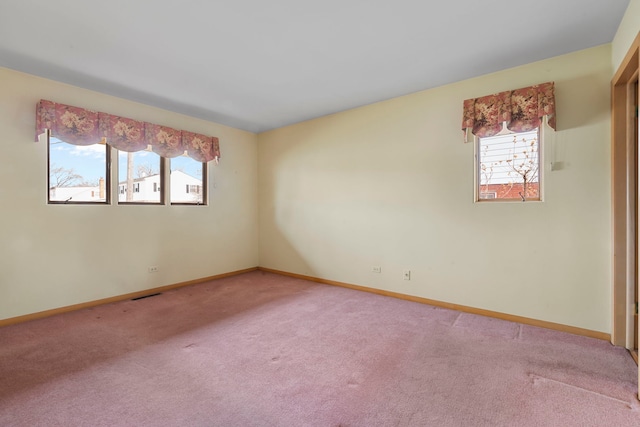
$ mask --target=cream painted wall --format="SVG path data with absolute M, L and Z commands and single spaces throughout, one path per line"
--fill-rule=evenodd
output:
M 260 266 L 381 289 L 605 332 L 610 332 L 610 130 L 609 85 L 612 74 L 610 45 L 605 45 L 270 131 L 258 135 Z M 555 80 L 559 130 L 545 143 L 545 202 L 473 204 L 473 144 L 463 144 L 460 126 L 463 99 Z M 411 281 L 402 281 L 402 270 L 411 269 Z M 553 160 L 563 167 L 550 172 L 549 162 Z M 382 274 L 372 273 L 372 266 L 381 266 Z
M 631 0 L 612 43 L 612 63 L 614 71 L 617 70 L 628 51 L 632 43 L 640 31 L 640 0 Z
M 258 262 L 257 197 L 257 135 L 250 133 L 6 69 L 0 68 L 0 131 L 5 159 L 0 170 L 0 319 L 8 318 L 257 266 Z M 184 206 L 99 206 L 46 205 L 46 145 L 34 142 L 35 106 L 41 98 L 220 137 L 222 157 L 220 164 L 209 166 L 210 205 L 206 207 Z M 151 265 L 159 266 L 159 272 L 150 274 L 146 268 Z

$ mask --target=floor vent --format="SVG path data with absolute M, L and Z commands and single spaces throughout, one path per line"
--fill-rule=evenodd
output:
M 130 299 L 133 301 L 134 301 L 151 297 L 158 296 L 156 295 L 161 295 L 161 293 L 155 293 L 153 294 L 147 295 L 134 298 Z

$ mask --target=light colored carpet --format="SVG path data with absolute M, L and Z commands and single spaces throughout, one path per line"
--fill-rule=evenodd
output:
M 253 272 L 160 294 L 150 298 L 112 304 L 12 326 L 0 328 L 0 426 L 449 426 L 640 426 L 640 405 L 637 399 L 637 368 L 626 350 L 592 339 L 262 272 Z

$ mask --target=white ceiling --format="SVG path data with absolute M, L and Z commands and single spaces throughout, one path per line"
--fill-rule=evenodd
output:
M 0 0 L 0 66 L 10 68 L 255 132 L 259 132 L 367 104 L 590 47 L 611 42 L 630 0 L 455 0 L 441 1 L 417 0 L 173 0 Z

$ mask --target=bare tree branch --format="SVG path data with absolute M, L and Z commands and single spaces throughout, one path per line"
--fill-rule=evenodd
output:
M 85 181 L 81 175 L 75 173 L 74 168 L 66 168 L 57 166 L 55 165 L 51 165 L 50 172 L 50 187 L 70 187 L 78 184 Z
M 137 165 L 136 177 L 139 178 L 147 177 L 148 176 L 155 175 L 159 173 L 157 169 L 155 167 L 148 163 L 143 163 L 145 164 L 141 164 Z

